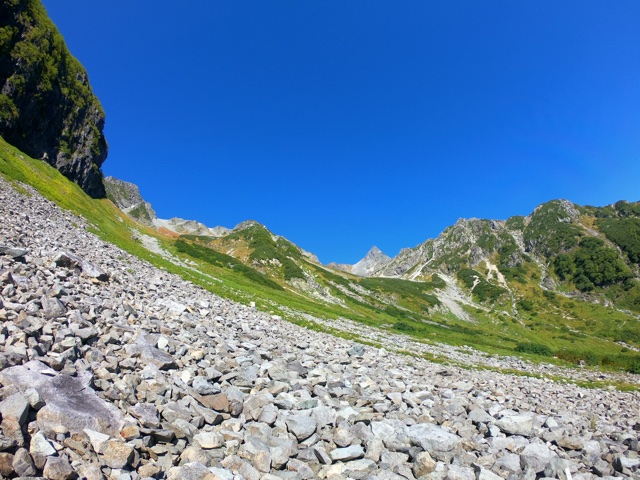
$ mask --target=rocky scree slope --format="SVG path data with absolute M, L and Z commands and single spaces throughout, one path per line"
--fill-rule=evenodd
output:
M 540 379 L 448 367 L 305 330 L 272 316 L 220 298 L 180 278 L 157 269 L 89 234 L 84 220 L 64 212 L 29 188 L 22 195 L 0 178 L 0 291 L 0 416 L 0 475 L 7 477 L 118 479 L 361 479 L 639 478 L 639 393 L 583 388 Z
M 69 52 L 62 37 L 48 16 L 39 0 L 8 0 L 0 3 L 0 134 L 10 143 L 34 158 L 44 159 L 94 198 L 105 197 L 105 192 L 100 167 L 107 157 L 107 145 L 103 132 L 105 116 L 99 101 L 92 92 L 86 71 Z

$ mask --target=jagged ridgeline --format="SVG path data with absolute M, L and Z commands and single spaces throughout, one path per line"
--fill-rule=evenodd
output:
M 107 144 L 103 133 L 105 114 L 99 101 L 92 92 L 86 70 L 69 52 L 62 37 L 39 0 L 3 0 L 0 4 L 0 134 L 7 141 L 32 157 L 45 160 L 83 188 L 92 197 L 104 197 L 105 193 L 100 168 L 107 156 Z
M 450 275 L 472 292 L 476 301 L 496 306 L 510 304 L 509 294 L 524 295 L 528 293 L 520 285 L 535 284 L 547 290 L 594 301 L 615 303 L 618 307 L 640 312 L 639 264 L 640 260 L 640 204 L 621 201 L 606 207 L 579 206 L 565 200 L 554 200 L 539 206 L 531 215 L 513 217 L 505 221 L 462 219 L 444 231 L 438 238 L 429 240 L 417 247 L 404 250 L 395 258 L 372 275 L 419 279 L 437 272 Z

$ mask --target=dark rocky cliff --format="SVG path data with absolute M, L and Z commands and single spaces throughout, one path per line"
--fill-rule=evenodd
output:
M 62 37 L 48 16 L 40 0 L 4 0 L 0 6 L 0 133 L 7 141 L 33 157 L 45 160 L 83 188 L 91 197 L 102 197 L 106 195 L 100 168 L 107 156 L 107 144 L 103 134 L 105 115 L 100 103 L 91 90 L 86 70 L 69 52 Z

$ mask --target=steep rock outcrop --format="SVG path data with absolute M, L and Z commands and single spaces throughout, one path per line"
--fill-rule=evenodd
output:
M 32 157 L 45 160 L 77 184 L 92 197 L 98 198 L 106 195 L 100 168 L 107 156 L 107 145 L 103 132 L 105 116 L 99 101 L 92 92 L 86 70 L 69 52 L 62 37 L 48 16 L 39 0 L 8 0 L 0 3 L 0 136 Z
M 156 218 L 156 214 L 150 203 L 144 201 L 140 194 L 138 186 L 132 183 L 123 181 L 110 176 L 104 179 L 104 183 L 107 197 L 124 212 L 146 225 L 151 226 Z

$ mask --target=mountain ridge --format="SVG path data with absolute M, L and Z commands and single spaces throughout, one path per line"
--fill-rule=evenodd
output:
M 321 267 L 363 278 L 396 279 L 431 283 L 435 277 L 442 288 L 434 292 L 442 307 L 461 319 L 472 321 L 473 316 L 464 310 L 473 304 L 483 308 L 498 308 L 516 318 L 521 314 L 522 294 L 516 285 L 534 282 L 538 288 L 606 305 L 615 305 L 624 310 L 640 311 L 640 267 L 627 260 L 619 246 L 598 229 L 600 217 L 616 222 L 616 212 L 626 212 L 629 221 L 639 221 L 640 203 L 621 201 L 603 207 L 581 206 L 561 198 L 540 204 L 527 216 L 514 216 L 504 220 L 462 218 L 443 230 L 438 237 L 426 240 L 417 246 L 403 249 L 392 259 L 373 246 L 363 259 L 353 265 L 328 264 Z M 303 258 L 319 265 L 316 257 L 251 219 L 233 228 L 211 234 L 209 228 L 201 224 L 203 229 L 175 233 L 191 236 L 190 240 L 232 256 L 278 281 L 290 282 L 297 278 L 294 289 L 321 291 L 318 275 L 323 273 L 309 273 Z M 250 237 L 256 228 L 264 231 L 260 253 L 255 252 L 255 239 L 246 238 L 238 243 L 240 232 L 246 231 Z M 583 268 L 581 257 L 591 255 L 600 263 L 596 267 Z M 612 266 L 611 271 L 599 273 L 605 258 Z M 277 254 L 279 238 L 283 241 L 283 251 Z M 354 292 L 347 289 L 342 292 L 352 296 Z M 330 282 L 333 288 L 344 288 Z M 264 242 L 274 242 L 268 248 Z

